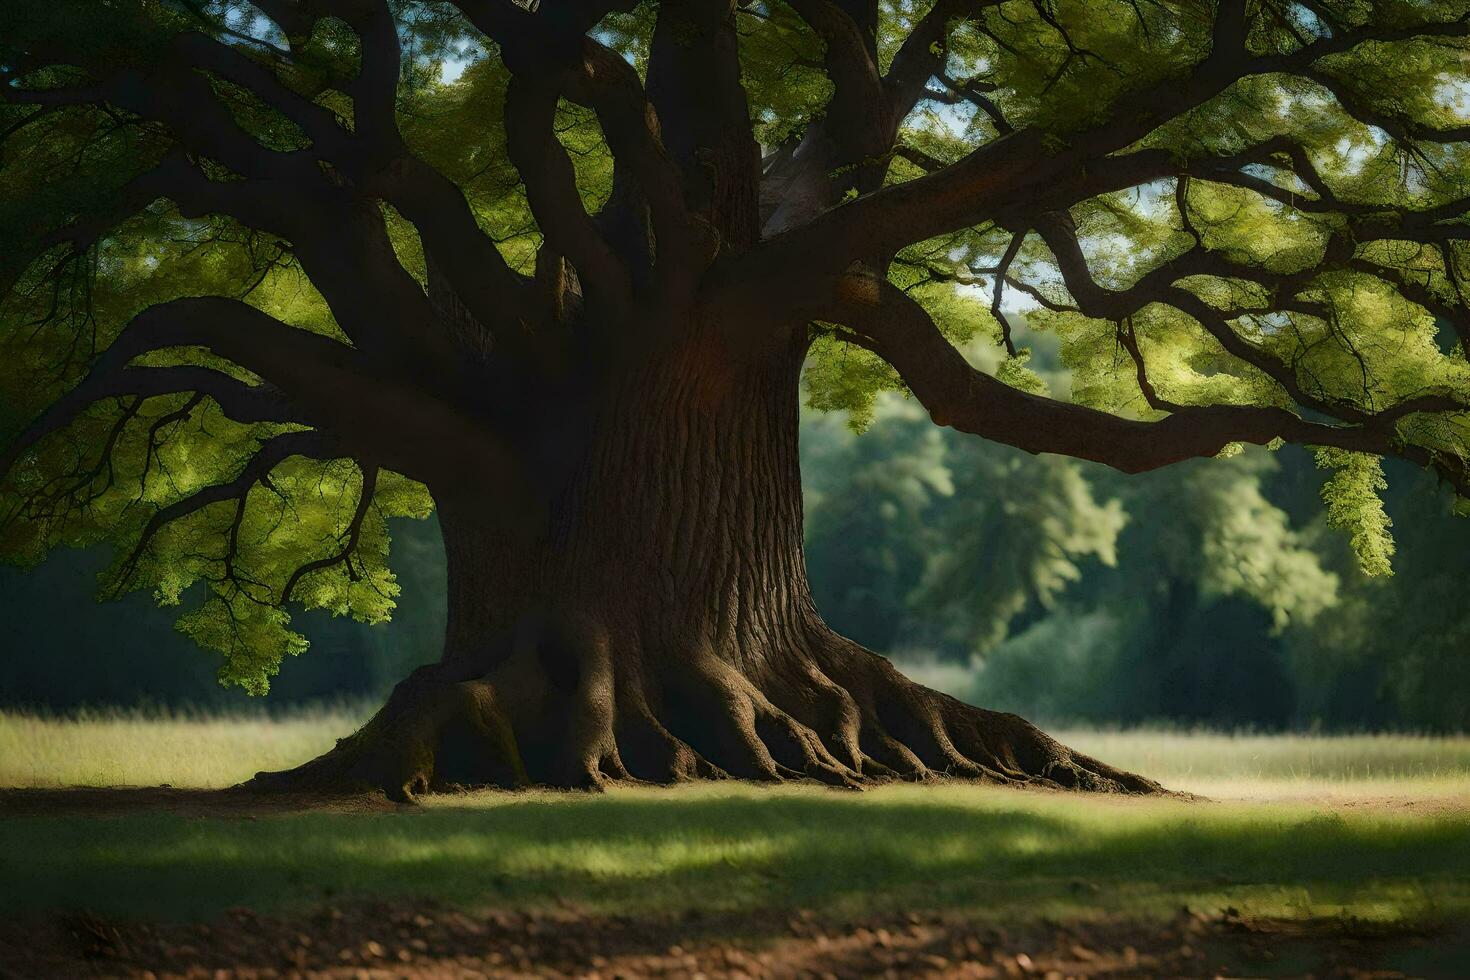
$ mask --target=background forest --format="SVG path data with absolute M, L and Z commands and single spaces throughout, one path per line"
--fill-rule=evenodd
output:
M 1431 476 L 1388 460 L 1385 502 L 1397 544 L 1392 576 L 1364 577 L 1346 536 L 1330 529 L 1321 491 L 1325 475 L 1301 449 L 1251 450 L 1226 460 L 1199 461 L 1136 477 L 1061 457 L 1038 457 L 934 427 L 912 401 L 888 394 L 867 418 L 811 412 L 802 421 L 809 566 L 818 605 L 836 629 L 899 660 L 912 677 L 978 703 L 1019 712 L 1049 724 L 1166 722 L 1213 727 L 1466 730 L 1470 722 L 1470 522 L 1454 516 Z M 243 691 L 215 683 L 216 657 L 172 629 L 179 610 L 158 608 L 143 594 L 99 605 L 88 601 L 109 555 L 98 550 L 59 553 L 38 569 L 0 568 L 0 612 L 7 654 L 0 662 L 0 706 L 193 705 L 218 708 L 251 701 Z M 266 705 L 381 697 L 412 665 L 436 659 L 442 638 L 445 567 L 436 523 L 432 520 L 396 522 L 393 560 L 403 591 L 392 623 L 375 628 L 313 612 L 302 621 L 312 650 L 283 664 Z M 1033 346 L 1033 366 L 1055 392 L 1069 385 L 1051 338 L 1018 325 L 1018 339 Z

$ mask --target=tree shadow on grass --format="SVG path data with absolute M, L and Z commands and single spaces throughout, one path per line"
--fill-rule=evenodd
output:
M 1174 912 L 1184 902 L 1268 904 L 1279 914 L 1321 915 L 1342 911 L 1388 918 L 1457 918 L 1470 913 L 1470 819 L 1461 814 L 1408 818 L 1166 803 L 1134 807 L 999 791 L 973 806 L 921 794 L 672 794 L 519 796 L 500 794 L 406 812 L 318 812 L 233 816 L 149 811 L 102 817 L 19 815 L 0 818 L 0 912 L 83 908 L 114 917 L 204 919 L 232 906 L 284 910 L 360 900 L 433 900 L 464 907 L 548 907 L 561 902 L 596 912 L 636 913 L 806 908 L 851 915 L 907 909 L 963 909 L 1001 918 Z

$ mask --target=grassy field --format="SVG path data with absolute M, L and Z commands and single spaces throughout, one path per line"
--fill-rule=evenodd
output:
M 1315 735 L 1229 734 L 1172 730 L 1096 731 L 1054 731 L 1061 741 L 1121 768 L 1149 775 L 1173 789 L 1226 799 L 1316 799 L 1371 800 L 1383 796 L 1425 798 L 1444 796 L 1465 798 L 1470 792 L 1470 738 L 1393 734 Z
M 807 788 L 696 787 L 670 791 L 628 790 L 605 794 L 478 794 L 436 801 L 414 812 L 282 814 L 247 819 L 168 812 L 108 816 L 21 816 L 0 820 L 0 911 L 82 906 L 102 914 L 169 918 L 207 916 L 236 905 L 276 911 L 356 899 L 432 899 L 472 907 L 544 907 L 563 902 L 602 913 L 820 908 L 850 915 L 910 908 L 982 907 L 1000 918 L 1110 914 L 1161 918 L 1186 905 L 1214 910 L 1229 906 L 1257 916 L 1315 918 L 1344 916 L 1392 923 L 1470 917 L 1470 815 L 1465 810 L 1325 812 L 1309 805 L 1079 799 L 1059 795 L 964 787 L 895 787 L 858 795 Z
M 366 719 L 366 709 L 343 707 L 289 712 L 272 717 L 261 714 L 217 715 L 152 712 L 105 712 L 59 717 L 0 711 L 0 787 L 95 786 L 158 786 L 221 788 L 243 781 L 259 770 L 286 768 L 324 751 Z M 1053 733 L 1065 743 L 1119 767 L 1146 774 L 1175 789 L 1221 798 L 1369 797 L 1375 795 L 1439 796 L 1470 793 L 1470 736 L 1445 738 L 1411 735 L 1351 735 L 1343 736 L 1226 734 L 1169 730 L 1102 731 L 1060 730 Z
M 231 906 L 281 910 L 360 899 L 432 899 L 466 907 L 549 907 L 566 903 L 597 912 L 642 913 L 678 908 L 716 912 L 813 908 L 854 915 L 904 908 L 982 908 L 993 917 L 1167 916 L 1184 906 L 1283 918 L 1351 917 L 1388 923 L 1470 920 L 1470 738 L 1232 736 L 1155 732 L 1065 734 L 1076 747 L 1214 799 L 1121 799 L 964 786 L 895 786 L 858 794 L 807 787 L 697 786 L 673 790 L 627 789 L 601 794 L 487 792 L 435 799 L 418 808 L 227 815 L 171 810 L 90 815 L 0 811 L 0 913 L 82 906 L 103 914 L 149 918 L 207 917 Z M 64 719 L 0 715 L 0 785 L 118 785 L 228 786 L 260 768 L 290 765 L 326 747 L 360 719 L 350 710 L 261 719 L 113 715 Z
M 20 712 L 0 712 L 0 787 L 161 785 L 196 788 L 221 788 L 241 782 L 260 770 L 289 767 L 324 751 L 366 719 L 367 711 L 343 707 L 294 711 L 271 717 L 263 713 L 211 715 L 185 712 L 118 711 L 84 713 L 60 717 Z

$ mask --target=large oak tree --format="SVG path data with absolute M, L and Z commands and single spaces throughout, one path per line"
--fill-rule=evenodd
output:
M 258 777 L 260 786 L 384 789 L 399 797 L 450 784 L 810 776 L 838 783 L 939 774 L 1141 792 L 1154 784 L 1071 752 L 1017 717 L 976 709 L 907 681 L 887 660 L 828 630 L 813 607 L 805 575 L 796 426 L 804 362 L 811 403 L 863 417 L 880 388 L 907 390 L 937 423 L 1026 450 L 1090 459 L 1133 473 L 1251 443 L 1318 447 L 1333 521 L 1351 532 L 1365 568 L 1385 570 L 1391 547 L 1375 493 L 1387 454 L 1415 461 L 1470 496 L 1469 166 L 1470 14 L 1464 2 L 1211 0 L 610 0 L 9 0 L 0 13 L 0 388 L 4 394 L 0 551 L 27 561 L 60 544 L 117 543 L 103 592 L 152 587 L 163 602 L 189 602 L 180 626 L 226 656 L 222 677 L 258 690 L 302 641 L 283 610 L 293 604 L 382 620 L 393 607 L 386 518 L 439 511 L 449 564 L 449 620 L 442 662 L 414 673 L 362 730 L 299 771 Z M 1062 339 L 1073 390 L 1056 398 L 1027 367 L 1010 329 L 1017 298 Z

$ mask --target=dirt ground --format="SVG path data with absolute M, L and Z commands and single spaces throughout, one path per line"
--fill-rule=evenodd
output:
M 1010 930 L 980 924 L 952 912 L 835 923 L 809 912 L 777 916 L 640 918 L 591 916 L 569 909 L 530 914 L 501 912 L 470 914 L 436 906 L 373 906 L 321 909 L 304 916 L 278 919 L 238 909 L 209 924 L 149 924 L 110 922 L 84 915 L 0 923 L 0 978 L 79 978 L 361 978 L 584 977 L 1135 977 L 1290 976 L 1343 977 L 1453 976 L 1470 962 L 1470 936 L 1382 931 L 1348 923 L 1290 924 L 1183 912 L 1164 926 L 1046 924 Z

